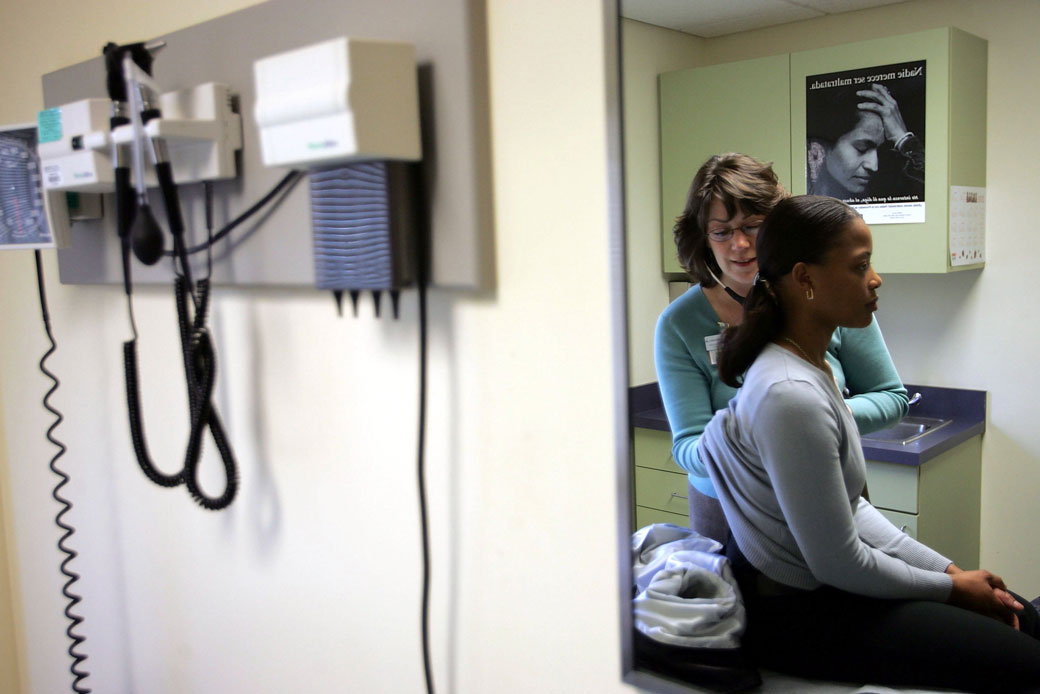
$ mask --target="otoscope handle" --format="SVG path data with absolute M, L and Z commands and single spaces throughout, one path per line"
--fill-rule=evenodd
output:
M 135 212 L 135 199 L 130 177 L 130 168 L 124 165 L 114 167 L 115 193 L 115 198 L 117 213 L 117 229 L 121 242 L 121 253 L 123 266 L 124 290 L 128 296 L 131 292 L 130 275 L 130 232 Z
M 178 193 L 173 177 L 171 164 L 167 159 L 156 162 L 156 174 L 160 187 L 167 213 L 167 217 L 170 231 L 173 238 L 174 250 L 179 259 L 182 271 L 189 287 L 193 286 L 192 276 L 184 239 L 184 225 Z
M 126 238 L 129 234 L 135 211 L 135 199 L 128 166 L 119 166 L 114 169 L 115 188 L 117 215 L 117 230 L 120 238 Z
M 185 230 L 178 193 L 174 181 L 170 161 L 161 161 L 156 164 L 156 174 L 166 209 L 170 232 L 175 237 L 183 236 Z

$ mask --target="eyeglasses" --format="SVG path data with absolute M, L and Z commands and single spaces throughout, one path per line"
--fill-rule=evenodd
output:
M 763 222 L 762 220 L 750 220 L 738 227 L 718 227 L 708 229 L 707 234 L 712 241 L 721 242 L 729 241 L 733 236 L 736 229 L 740 229 L 744 235 L 751 239 L 755 238 Z

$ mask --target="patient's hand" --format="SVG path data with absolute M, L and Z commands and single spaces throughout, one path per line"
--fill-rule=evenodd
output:
M 1012 622 L 1009 623 L 1017 630 L 1019 629 L 1019 620 L 1016 612 L 1020 611 L 1024 609 L 1023 605 L 1018 601 L 1008 591 L 994 587 L 994 595 L 1012 611 Z
M 1018 619 L 1013 610 L 1023 608 L 1007 591 L 1004 583 L 1000 577 L 984 570 L 962 571 L 952 574 L 953 586 L 948 603 L 994 618 L 1018 629 Z

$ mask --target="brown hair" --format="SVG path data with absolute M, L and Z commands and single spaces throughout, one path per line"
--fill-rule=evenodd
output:
M 720 269 L 707 243 L 706 222 L 712 200 L 716 198 L 722 202 L 729 216 L 733 216 L 739 208 L 745 215 L 768 214 L 777 203 L 788 196 L 770 164 L 740 153 L 726 153 L 712 156 L 701 166 L 691 184 L 683 213 L 677 218 L 673 231 L 679 264 L 692 280 L 706 287 L 714 286 L 715 282 L 708 270 L 719 275 Z

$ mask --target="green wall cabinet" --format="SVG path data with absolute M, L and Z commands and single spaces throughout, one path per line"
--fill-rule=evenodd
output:
M 774 169 L 785 187 L 791 183 L 789 56 L 783 55 L 665 73 L 659 76 L 661 157 L 661 204 L 663 265 L 666 275 L 683 275 L 677 260 L 672 231 L 676 218 L 682 213 L 690 183 L 698 168 L 709 156 L 724 152 L 752 152 L 760 159 L 773 162 Z
M 781 182 L 794 194 L 806 193 L 806 77 L 925 60 L 924 139 L 926 151 L 924 185 L 925 217 L 923 222 L 872 225 L 875 268 L 882 273 L 938 273 L 983 267 L 984 260 L 954 263 L 953 254 L 959 246 L 951 246 L 951 221 L 963 211 L 951 206 L 951 187 L 986 187 L 986 119 L 987 41 L 952 27 L 781 55 L 665 73 L 659 76 L 661 132 L 661 191 L 663 271 L 670 277 L 681 276 L 671 231 L 676 217 L 682 212 L 688 186 L 699 165 L 711 154 L 730 151 L 744 152 L 773 163 Z

